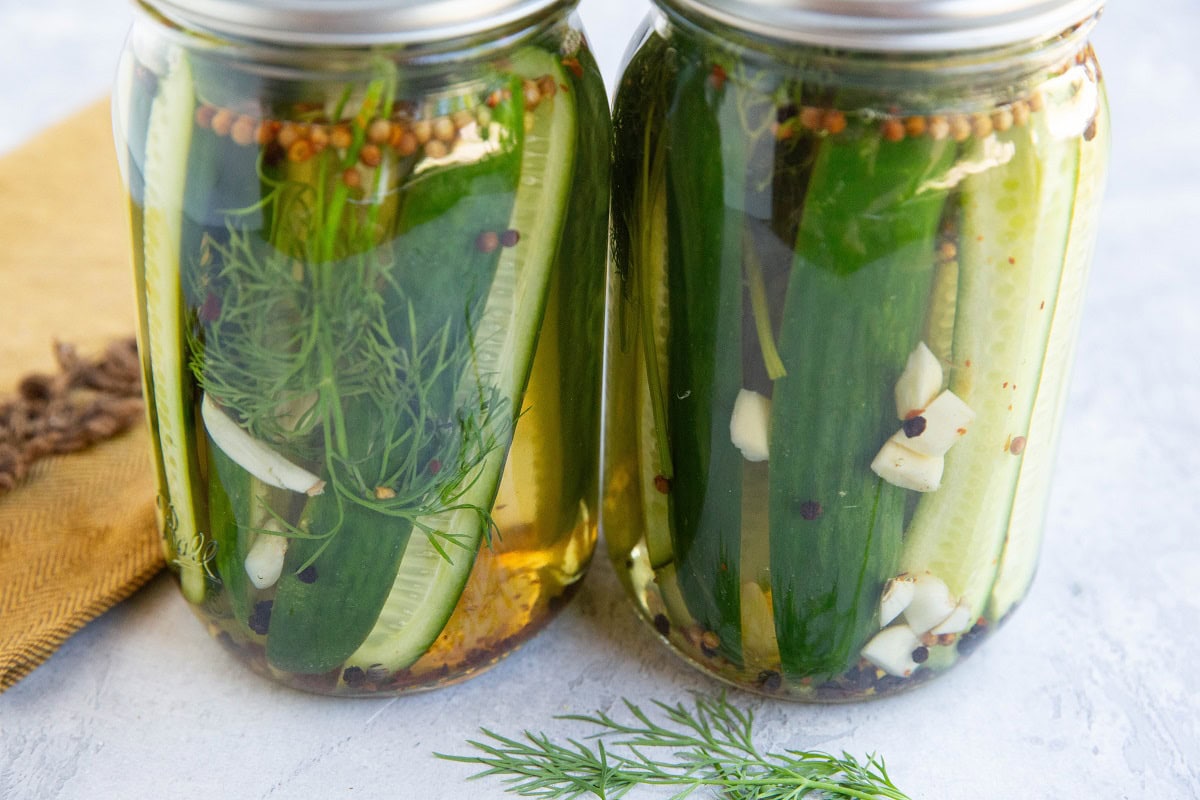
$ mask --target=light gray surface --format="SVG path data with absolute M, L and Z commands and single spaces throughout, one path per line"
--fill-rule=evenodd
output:
M 857 706 L 805 707 L 736 696 L 759 711 L 763 740 L 776 745 L 884 753 L 899 786 L 926 800 L 1025 798 L 1194 798 L 1200 795 L 1200 705 L 1196 690 L 1200 645 L 1200 271 L 1194 242 L 1200 218 L 1200 9 L 1194 0 L 1115 2 L 1096 36 L 1110 84 L 1115 121 L 1115 160 L 1062 445 L 1041 573 L 1027 602 L 1004 631 L 952 674 L 905 697 Z M 611 708 L 618 697 L 682 699 L 690 689 L 715 688 L 666 652 L 634 618 L 606 561 L 597 561 L 577 601 L 541 636 L 494 670 L 456 688 L 393 700 L 337 701 L 284 691 L 248 674 L 210 642 L 172 585 L 163 578 L 77 635 L 50 661 L 0 698 L 0 799 L 56 798 L 499 798 L 497 783 L 462 783 L 470 769 L 433 760 L 432 751 L 463 752 L 462 742 L 481 724 L 512 732 L 527 726 L 578 735 L 580 727 L 551 719 L 556 713 Z M 0 151 L 105 90 L 124 26 L 122 0 L 0 0 Z M 584 0 L 583 12 L 609 78 L 644 5 L 640 0 Z

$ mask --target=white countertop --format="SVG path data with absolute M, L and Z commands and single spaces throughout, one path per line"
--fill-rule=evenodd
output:
M 1197 798 L 1200 794 L 1200 383 L 1200 261 L 1195 244 L 1200 213 L 1200 6 L 1193 0 L 1114 2 L 1096 37 L 1110 87 L 1115 123 L 1114 163 L 1060 454 L 1040 574 L 1024 607 L 1003 631 L 951 674 L 908 695 L 863 705 L 812 707 L 734 696 L 757 710 L 765 744 L 884 755 L 899 787 L 926 800 L 1025 798 Z M 454 688 L 396 699 L 348 701 L 309 696 L 274 686 L 248 673 L 212 643 L 164 576 L 75 636 L 52 659 L 0 698 L 0 798 L 7 800 L 138 798 L 504 798 L 498 782 L 463 783 L 470 767 L 436 761 L 433 751 L 465 753 L 464 741 L 483 724 L 511 734 L 525 727 L 576 736 L 587 731 L 553 715 L 612 708 L 617 698 L 681 700 L 689 690 L 717 688 L 667 652 L 633 615 L 606 560 L 600 558 L 575 601 L 546 632 L 487 674 Z M 105 92 L 129 15 L 123 0 L 0 0 L 0 152 Z M 610 83 L 645 0 L 583 0 L 582 12 Z

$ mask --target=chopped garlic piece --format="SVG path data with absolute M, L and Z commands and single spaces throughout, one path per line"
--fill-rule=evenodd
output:
M 976 414 L 964 401 L 952 392 L 948 390 L 943 392 L 927 406 L 920 416 L 921 423 L 913 425 L 911 420 L 892 437 L 892 441 L 922 455 L 941 458 L 966 433 Z
M 933 457 L 918 453 L 890 439 L 885 444 L 871 464 L 872 471 L 887 482 L 899 487 L 921 492 L 930 492 L 939 489 L 944 469 L 944 459 L 940 457 Z
M 969 605 L 961 600 L 949 616 L 930 631 L 933 635 L 941 636 L 961 634 L 970 629 L 974 622 Z
M 215 444 L 232 460 L 252 475 L 268 485 L 310 495 L 320 495 L 325 489 L 325 482 L 312 473 L 291 462 L 259 440 L 255 439 L 219 408 L 206 393 L 201 404 L 201 413 L 205 427 Z
M 924 342 L 920 342 L 907 359 L 906 365 L 895 386 L 895 394 L 898 417 L 903 420 L 920 413 L 937 395 L 942 386 L 943 372 L 940 362 Z
M 952 595 L 948 587 L 943 581 L 929 573 L 917 575 L 914 584 L 914 594 L 912 600 L 903 613 L 904 619 L 915 634 L 919 636 L 928 632 L 945 622 L 955 612 L 958 602 Z
M 911 654 L 922 645 L 917 636 L 907 625 L 899 624 L 884 629 L 870 640 L 863 648 L 861 652 L 862 657 L 877 667 L 894 676 L 909 677 L 917 666 Z
M 732 442 L 741 452 L 745 459 L 752 462 L 768 461 L 770 430 L 771 400 L 763 395 L 750 390 L 743 389 L 737 394 L 730 422 L 730 434 Z
M 247 575 L 257 589 L 265 589 L 274 585 L 278 580 L 282 572 L 289 540 L 283 536 L 260 532 L 247 554 L 244 564 Z M 278 527 L 277 524 L 269 527 Z
M 908 606 L 914 595 L 914 577 L 904 574 L 894 578 L 887 583 L 882 594 L 880 605 L 880 623 L 881 627 L 889 624 L 899 616 Z

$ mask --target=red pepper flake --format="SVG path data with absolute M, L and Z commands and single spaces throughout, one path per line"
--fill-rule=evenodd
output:
M 558 84 L 560 90 L 564 93 L 569 93 L 570 89 L 568 85 L 563 83 Z
M 1040 303 L 1039 308 L 1039 310 L 1044 310 L 1046 305 L 1045 301 L 1044 300 Z
M 654 481 L 655 489 L 660 493 L 664 495 L 670 493 L 671 484 L 669 479 L 661 475 L 656 475 Z
M 964 362 L 964 366 L 968 368 L 972 367 L 972 363 L 969 359 Z
M 725 69 L 719 64 L 714 64 L 709 77 L 709 82 L 712 87 L 718 91 L 722 90 L 727 79 L 727 74 Z
M 1010 383 L 1006 381 L 1002 383 L 1002 388 L 1008 388 L 1009 384 Z
M 432 459 L 428 465 L 428 469 L 431 475 L 435 475 L 439 473 L 441 469 L 442 465 L 439 459 Z
M 583 77 L 583 69 L 582 65 L 578 59 L 574 57 L 567 57 L 562 60 L 562 65 L 566 68 L 578 79 Z
M 1015 257 L 1010 256 L 1008 259 L 1008 263 L 1011 265 L 1015 265 L 1016 262 Z
M 956 433 L 960 436 L 966 435 L 967 431 L 968 430 L 964 427 L 960 427 L 956 429 Z
M 813 499 L 800 504 L 799 512 L 802 518 L 809 521 L 815 520 L 819 518 L 823 515 L 823 508 L 821 504 Z
M 1013 438 L 1009 446 L 1009 452 L 1014 455 L 1020 455 L 1025 450 L 1027 442 L 1026 437 L 1022 436 L 1018 436 Z

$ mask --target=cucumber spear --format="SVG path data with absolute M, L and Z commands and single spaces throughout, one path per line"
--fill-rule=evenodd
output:
M 854 127 L 821 141 L 806 196 L 785 303 L 779 350 L 787 374 L 774 383 L 770 453 L 770 565 L 775 622 L 783 670 L 787 677 L 830 676 L 848 668 L 871 633 L 883 583 L 895 573 L 904 521 L 904 492 L 878 479 L 868 468 L 879 444 L 896 425 L 892 387 L 920 333 L 933 274 L 935 235 L 947 194 L 944 188 L 929 188 L 953 160 L 954 145 L 925 139 L 888 142 L 875 129 Z

